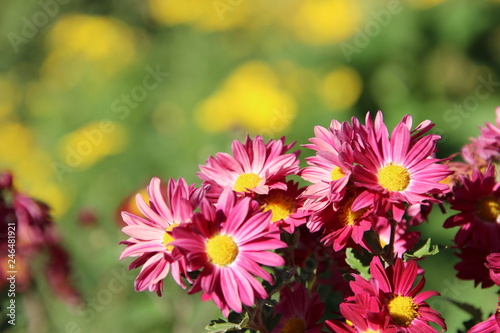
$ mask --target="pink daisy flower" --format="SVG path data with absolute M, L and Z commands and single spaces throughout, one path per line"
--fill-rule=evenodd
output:
M 273 267 L 284 265 L 284 261 L 282 257 L 271 251 L 280 248 L 286 247 L 286 243 L 279 240 L 279 232 L 269 231 L 271 212 L 261 212 L 258 203 L 248 197 L 237 199 L 236 193 L 227 187 L 222 193 L 215 207 L 204 200 L 201 205 L 201 213 L 194 216 L 192 226 L 175 228 L 172 233 L 175 240 L 172 244 L 183 252 L 187 261 L 193 269 L 202 268 L 191 289 L 190 294 L 203 290 L 203 299 L 212 299 L 227 318 L 230 309 L 237 312 L 242 312 L 242 305 L 253 306 L 256 297 L 263 299 L 267 297 L 267 293 L 256 277 L 272 283 L 272 277 L 261 265 Z
M 477 324 L 471 328 L 468 332 L 469 333 L 500 333 L 500 298 L 497 307 L 496 312 L 483 322 Z
M 323 237 L 321 240 L 327 246 L 332 246 L 336 252 L 346 247 L 351 239 L 355 243 L 367 248 L 363 238 L 365 231 L 372 229 L 372 212 L 367 206 L 358 210 L 353 210 L 352 205 L 358 194 L 353 191 L 346 194 L 343 200 L 339 202 L 339 210 L 328 209 L 324 210 L 317 216 L 313 216 L 307 225 L 313 231 L 318 230 L 318 226 L 323 227 Z
M 271 211 L 272 215 L 271 220 L 271 230 L 283 230 L 291 234 L 294 232 L 295 228 L 306 223 L 309 213 L 302 208 L 305 199 L 300 196 L 304 189 L 305 188 L 298 188 L 299 184 L 289 180 L 286 184 L 287 186 L 287 190 L 276 189 L 270 190 L 267 195 L 261 195 L 256 198 L 261 205 L 264 211 Z
M 284 182 L 285 176 L 296 174 L 299 170 L 298 151 L 290 154 L 285 153 L 295 144 L 285 145 L 284 141 L 284 137 L 279 140 L 270 140 L 266 145 L 261 136 L 256 136 L 253 140 L 247 135 L 244 145 L 237 141 L 233 141 L 232 148 L 233 156 L 226 153 L 217 153 L 215 157 L 209 157 L 205 165 L 200 166 L 199 178 L 203 180 L 205 184 L 210 185 L 210 196 L 217 198 L 223 189 L 228 187 L 236 192 L 243 193 L 247 193 L 268 194 L 270 189 L 279 189 L 286 190 L 286 185 Z
M 147 189 L 149 200 L 149 206 L 145 201 L 141 194 L 137 194 L 136 199 L 138 207 L 145 218 L 126 212 L 122 212 L 123 221 L 128 225 L 121 230 L 131 238 L 120 243 L 127 245 L 120 257 L 120 260 L 126 257 L 139 257 L 130 264 L 129 269 L 136 268 L 142 266 L 141 270 L 135 281 L 135 291 L 141 291 L 148 290 L 161 295 L 163 287 L 163 280 L 171 270 L 173 279 L 182 287 L 186 287 L 182 279 L 186 275 L 187 269 L 185 262 L 178 251 L 170 244 L 173 239 L 170 232 L 182 224 L 191 223 L 193 212 L 200 201 L 201 189 L 194 190 L 194 184 L 188 187 L 185 181 L 181 178 L 177 181 L 170 179 L 165 193 L 163 193 L 159 179 L 155 177 L 151 181 Z
M 418 136 L 430 126 L 420 124 L 418 132 L 412 136 L 409 126 L 411 126 L 411 117 L 407 116 L 397 125 L 389 139 L 387 128 L 382 122 L 381 112 L 376 117 L 375 127 L 369 128 L 361 148 L 355 152 L 355 159 L 358 164 L 354 168 L 353 174 L 356 185 L 367 189 L 357 198 L 353 205 L 354 211 L 374 203 L 382 209 L 383 214 L 392 208 L 393 218 L 400 221 L 405 211 L 405 205 L 439 203 L 441 202 L 431 195 L 443 194 L 450 191 L 449 185 L 439 183 L 451 173 L 446 165 L 437 163 L 443 160 L 431 157 L 436 148 L 436 142 L 440 137 L 436 135 Z
M 355 117 L 352 118 L 352 125 L 347 122 L 340 123 L 333 119 L 328 130 L 319 126 L 314 127 L 315 137 L 308 139 L 311 143 L 303 146 L 317 152 L 315 156 L 305 158 L 309 166 L 303 169 L 301 173 L 302 178 L 312 183 L 306 190 L 303 195 L 308 199 L 305 204 L 305 209 L 313 210 L 317 211 L 323 209 L 330 203 L 336 203 L 342 199 L 350 179 L 354 163 L 354 157 L 353 150 L 355 139 L 357 139 L 357 131 L 361 131 L 363 127 Z
M 390 333 L 397 333 L 397 328 L 393 326 L 390 326 L 390 317 L 386 315 L 384 310 L 377 298 L 372 296 L 367 293 L 362 293 L 353 296 L 353 303 L 340 303 L 340 310 L 342 315 L 346 321 L 345 323 L 338 320 L 327 320 L 326 325 L 332 332 L 339 333 L 365 333 L 369 332 Z
M 481 128 L 481 135 L 476 139 L 472 139 L 474 147 L 474 152 L 476 153 L 480 160 L 491 161 L 498 161 L 500 157 L 500 107 L 497 107 L 495 111 L 496 115 L 496 126 L 490 123 L 489 122 L 485 123 L 485 127 Z
M 500 245 L 498 241 L 500 238 L 500 187 L 495 178 L 495 168 L 490 164 L 483 173 L 475 169 L 469 178 L 462 177 L 462 185 L 458 185 L 453 188 L 454 196 L 449 199 L 452 208 L 461 212 L 448 218 L 444 224 L 445 228 L 460 226 L 455 238 L 455 242 L 461 247 L 468 246 L 474 246 L 483 249 L 488 252 L 500 252 Z
M 311 296 L 303 284 L 296 283 L 291 286 L 287 286 L 280 291 L 280 299 L 275 308 L 275 313 L 282 315 L 277 325 L 272 331 L 272 333 L 294 332 L 315 333 L 320 333 L 323 325 L 322 323 L 318 323 L 325 311 L 325 304 L 321 302 L 318 294 L 314 292 Z
M 415 261 L 411 261 L 404 263 L 402 259 L 396 259 L 395 265 L 385 268 L 379 258 L 375 256 L 370 265 L 371 279 L 368 281 L 356 275 L 355 280 L 351 282 L 351 288 L 355 295 L 366 293 L 378 298 L 380 303 L 385 307 L 387 314 L 390 318 L 390 324 L 396 326 L 399 332 L 418 333 L 435 332 L 435 329 L 430 326 L 428 322 L 434 322 L 446 330 L 446 326 L 444 320 L 438 312 L 432 309 L 425 301 L 428 297 L 440 295 L 435 291 L 427 291 L 421 292 L 425 282 L 423 277 L 415 287 L 412 287 L 417 277 L 418 267 Z M 357 299 L 352 297 L 345 300 L 349 303 L 354 303 Z

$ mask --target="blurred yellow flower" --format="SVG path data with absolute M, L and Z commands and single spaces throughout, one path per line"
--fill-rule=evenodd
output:
M 64 189 L 55 182 L 49 182 L 45 183 L 39 182 L 30 189 L 27 189 L 27 194 L 48 204 L 51 209 L 51 213 L 53 217 L 58 218 L 64 214 L 67 210 L 70 204 L 73 200 L 73 197 L 69 195 L 71 192 Z
M 48 43 L 51 53 L 48 57 L 43 69 L 48 75 L 53 74 L 57 78 L 65 72 L 58 67 L 62 64 L 67 68 L 77 65 L 79 61 L 95 64 L 105 74 L 112 74 L 131 63 L 134 59 L 136 54 L 134 30 L 121 21 L 110 17 L 79 14 L 70 14 L 58 20 L 48 35 Z M 70 63 L 66 65 L 67 59 L 71 59 Z
M 319 45 L 339 42 L 350 37 L 355 33 L 355 28 L 360 24 L 363 15 L 360 7 L 355 0 L 310 0 L 299 2 L 298 6 L 288 19 L 290 23 L 292 30 L 301 41 L 308 44 Z
M 6 78 L 0 78 L 0 120 L 5 118 L 14 111 L 18 104 L 20 100 L 20 92 L 18 87 L 10 80 Z
M 51 158 L 47 153 L 37 146 L 32 131 L 27 127 L 19 123 L 13 122 L 4 122 L 0 124 L 0 147 L 2 147 L 2 154 L 0 154 L 0 170 L 10 170 L 14 173 L 17 187 L 27 194 L 45 202 L 53 209 L 54 216 L 59 217 L 66 211 L 69 205 L 68 197 L 61 187 L 55 181 Z
M 148 5 L 151 16 L 159 23 L 165 25 L 170 26 L 182 24 L 188 24 L 193 25 L 202 30 L 211 31 L 227 30 L 247 24 L 256 6 L 255 1 L 241 0 L 198 0 L 194 6 L 191 2 L 173 0 L 148 0 Z
M 361 93 L 363 84 L 361 76 L 352 68 L 343 66 L 335 69 L 329 73 L 323 78 L 319 91 L 319 95 L 327 106 L 334 110 L 345 110 L 351 108 L 358 100 Z
M 11 167 L 20 161 L 24 157 L 29 155 L 33 141 L 32 134 L 29 128 L 17 122 L 0 122 L 0 147 L 2 147 L 2 153 L 0 156 L 0 160 L 5 167 Z
M 61 160 L 67 166 L 71 168 L 79 168 L 83 169 L 89 167 L 105 157 L 114 154 L 118 153 L 124 148 L 126 140 L 126 133 L 124 128 L 116 122 L 112 122 L 108 120 L 90 123 L 68 134 L 62 138 L 59 143 L 59 153 Z
M 247 131 L 264 135 L 273 135 L 281 133 L 289 127 L 296 114 L 296 105 L 292 96 L 282 88 L 275 73 L 268 65 L 260 62 L 249 62 L 240 67 L 228 78 L 217 92 L 205 100 L 197 109 L 197 119 L 200 127 L 207 131 L 214 132 L 222 132 L 235 127 L 239 127 Z

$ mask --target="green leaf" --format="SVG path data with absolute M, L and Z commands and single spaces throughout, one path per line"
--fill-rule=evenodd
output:
M 214 332 L 221 333 L 231 331 L 240 330 L 244 329 L 248 325 L 249 319 L 248 313 L 245 312 L 242 319 L 240 323 L 235 323 L 227 322 L 221 319 L 216 320 L 212 320 L 210 324 L 205 327 L 205 329 L 209 332 Z
M 431 239 L 429 238 L 421 247 L 416 250 L 413 251 L 413 253 L 404 253 L 403 257 L 405 261 L 424 258 L 430 256 L 434 255 L 438 253 L 442 250 L 448 248 L 448 246 L 439 245 L 432 245 L 431 243 Z
M 443 296 L 443 299 L 453 304 L 459 308 L 472 316 L 472 321 L 476 323 L 481 322 L 482 320 L 483 315 L 481 309 L 478 308 L 470 304 L 451 299 Z
M 353 269 L 359 272 L 360 276 L 367 280 L 371 277 L 370 273 L 369 272 L 369 263 L 363 263 L 362 259 L 359 253 L 354 251 L 352 248 L 347 248 L 346 251 L 346 263 Z

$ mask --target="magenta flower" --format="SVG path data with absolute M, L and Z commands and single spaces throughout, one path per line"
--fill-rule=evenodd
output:
M 469 246 L 460 248 L 460 252 L 455 254 L 461 259 L 454 267 L 457 272 L 457 278 L 464 280 L 473 280 L 476 287 L 481 284 L 482 289 L 490 287 L 495 284 L 490 277 L 490 273 L 486 265 L 486 259 L 489 253 L 480 248 L 472 246 Z
M 218 153 L 215 157 L 209 157 L 205 165 L 200 166 L 199 178 L 203 180 L 205 184 L 210 185 L 210 196 L 214 198 L 218 197 L 224 188 L 228 187 L 236 192 L 243 193 L 248 193 L 267 194 L 270 189 L 279 189 L 286 190 L 286 185 L 284 182 L 285 176 L 296 174 L 299 170 L 298 151 L 287 155 L 286 153 L 294 144 L 284 145 L 284 138 L 277 140 L 270 140 L 266 145 L 261 136 L 256 136 L 254 140 L 247 136 L 244 144 L 237 141 L 233 141 L 232 148 L 233 156 L 226 153 Z
M 312 216 L 307 225 L 312 232 L 323 229 L 323 237 L 321 240 L 327 246 L 332 246 L 335 251 L 339 251 L 348 245 L 351 240 L 355 243 L 367 248 L 363 238 L 364 232 L 372 228 L 372 212 L 367 206 L 358 210 L 353 210 L 352 205 L 358 194 L 354 191 L 347 193 L 343 200 L 339 202 L 339 207 L 336 211 L 332 208 L 323 210 L 320 214 Z
M 500 236 L 500 188 L 495 178 L 495 168 L 490 164 L 483 173 L 475 169 L 470 177 L 462 177 L 461 185 L 456 185 L 453 189 L 454 196 L 449 199 L 452 208 L 461 212 L 448 218 L 443 225 L 446 228 L 461 226 L 455 237 L 455 241 L 460 247 L 469 246 L 474 246 L 482 249 L 487 252 L 500 252 L 500 244 L 498 240 Z
M 481 128 L 481 135 L 477 139 L 473 139 L 472 145 L 474 146 L 473 152 L 477 155 L 475 158 L 477 160 L 492 161 L 496 161 L 500 160 L 500 107 L 497 107 L 495 111 L 496 115 L 496 126 L 490 123 L 485 123 L 485 127 Z
M 270 190 L 268 194 L 257 196 L 256 198 L 262 207 L 264 211 L 271 211 L 272 213 L 270 230 L 283 230 L 291 234 L 294 232 L 295 228 L 306 223 L 306 220 L 310 213 L 302 209 L 302 207 L 305 200 L 301 195 L 304 189 L 305 188 L 298 188 L 298 183 L 291 181 L 287 181 L 287 190 L 276 189 Z
M 440 182 L 452 173 L 445 164 L 439 164 L 442 160 L 433 158 L 432 155 L 436 148 L 436 142 L 440 137 L 436 135 L 418 136 L 430 126 L 420 124 L 417 129 L 424 128 L 412 136 L 409 126 L 411 126 L 411 117 L 407 116 L 397 125 L 389 139 L 387 128 L 378 113 L 374 127 L 369 127 L 361 147 L 355 151 L 355 160 L 358 164 L 354 168 L 353 174 L 356 185 L 367 189 L 354 201 L 353 208 L 357 210 L 374 203 L 381 208 L 382 214 L 392 209 L 393 218 L 400 221 L 405 211 L 405 205 L 441 203 L 431 195 L 442 195 L 450 190 L 449 186 Z
M 201 208 L 201 213 L 194 215 L 192 226 L 180 227 L 174 229 L 172 233 L 175 240 L 172 244 L 181 250 L 185 256 L 188 265 L 194 269 L 202 268 L 189 293 L 203 291 L 202 300 L 212 299 L 227 318 L 230 309 L 238 312 L 242 312 L 242 305 L 253 306 L 256 297 L 263 299 L 268 295 L 256 277 L 271 283 L 272 277 L 261 265 L 273 267 L 284 265 L 284 258 L 271 251 L 280 248 L 286 247 L 286 243 L 279 240 L 279 231 L 269 231 L 271 212 L 261 212 L 257 202 L 248 197 L 237 199 L 236 193 L 227 187 L 222 193 L 215 207 L 207 201 L 202 201 Z
M 380 303 L 377 298 L 372 296 L 367 293 L 362 293 L 353 296 L 353 303 L 347 303 L 345 302 L 340 304 L 340 310 L 343 317 L 350 322 L 349 324 L 336 320 L 327 320 L 326 325 L 332 332 L 339 333 L 364 333 L 368 332 L 391 333 L 397 333 L 397 328 L 390 324 L 391 317 L 387 316 L 382 305 Z
M 318 294 L 314 292 L 311 296 L 303 284 L 295 283 L 291 286 L 287 286 L 280 291 L 280 298 L 278 303 L 275 308 L 275 313 L 282 315 L 277 325 L 271 333 L 293 332 L 316 333 L 320 333 L 323 325 L 322 323 L 318 323 L 325 311 L 325 304 L 321 302 Z
M 330 203 L 336 203 L 342 199 L 350 179 L 354 162 L 354 156 L 352 148 L 353 137 L 355 133 L 352 127 L 349 123 L 345 122 L 341 124 L 334 120 L 328 130 L 317 125 L 314 130 L 316 136 L 310 139 L 311 144 L 303 145 L 307 148 L 313 149 L 317 152 L 315 156 L 305 158 L 309 166 L 303 169 L 301 173 L 302 178 L 312 183 L 303 194 L 308 200 L 305 205 L 305 209 L 316 210 L 320 210 L 326 207 Z
M 444 320 L 438 312 L 432 309 L 425 301 L 428 297 L 440 295 L 435 291 L 427 291 L 421 292 L 425 282 L 423 277 L 414 288 L 413 285 L 417 276 L 418 267 L 415 261 L 411 261 L 404 263 L 402 259 L 396 259 L 395 265 L 385 268 L 379 258 L 375 256 L 370 265 L 371 279 L 368 281 L 359 276 L 355 276 L 355 281 L 351 281 L 351 288 L 355 295 L 366 293 L 379 299 L 380 304 L 384 306 L 387 314 L 390 318 L 390 324 L 396 326 L 399 332 L 417 333 L 436 332 L 428 323 L 433 322 L 442 327 L 443 331 L 447 329 Z M 346 300 L 349 303 L 355 303 L 356 298 L 351 297 Z
M 3 264 L 0 270 L 0 290 L 4 288 L 10 281 L 6 279 L 11 275 L 7 272 L 13 270 L 8 264 L 15 263 L 16 279 L 16 293 L 22 293 L 28 289 L 37 271 L 31 269 L 37 267 L 43 269 L 48 285 L 57 296 L 67 303 L 75 305 L 82 302 L 80 293 L 73 285 L 72 276 L 71 259 L 69 254 L 63 246 L 58 230 L 52 219 L 49 206 L 42 202 L 28 196 L 16 189 L 13 184 L 13 176 L 10 172 L 0 173 L 0 260 Z M 31 264 L 40 259 L 39 255 L 44 256 L 43 266 Z M 13 235 L 16 240 L 13 257 L 11 242 Z
M 177 181 L 170 179 L 165 193 L 163 193 L 159 178 L 153 178 L 148 186 L 149 206 L 139 193 L 136 197 L 137 205 L 146 219 L 127 212 L 122 212 L 123 221 L 128 225 L 121 230 L 131 238 L 120 243 L 128 245 L 121 254 L 120 259 L 127 257 L 139 257 L 130 264 L 129 269 L 136 268 L 142 266 L 141 270 L 135 281 L 135 291 L 143 291 L 147 289 L 161 295 L 163 287 L 163 280 L 171 270 L 173 279 L 182 287 L 186 287 L 182 279 L 183 275 L 190 280 L 186 274 L 187 268 L 184 260 L 178 251 L 170 244 L 172 240 L 171 231 L 180 225 L 191 222 L 193 213 L 200 199 L 200 189 L 195 190 L 193 185 L 188 187 L 185 181 L 181 178 Z

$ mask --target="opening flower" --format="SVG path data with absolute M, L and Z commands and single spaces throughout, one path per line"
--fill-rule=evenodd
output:
M 275 308 L 275 313 L 282 315 L 277 325 L 271 333 L 293 333 L 297 332 L 312 333 L 320 333 L 322 328 L 323 324 L 318 322 L 321 318 L 325 310 L 325 304 L 321 302 L 318 293 L 312 293 L 311 296 L 305 286 L 299 283 L 294 283 L 292 286 L 288 285 L 280 291 L 280 298 L 278 303 Z
M 158 178 L 153 178 L 147 189 L 149 200 L 149 206 L 145 201 L 141 194 L 137 194 L 136 201 L 139 209 L 145 218 L 126 212 L 122 212 L 122 218 L 127 225 L 121 230 L 131 238 L 120 243 L 127 245 L 119 259 L 127 257 L 139 257 L 130 264 L 129 269 L 143 266 L 135 282 L 135 290 L 142 291 L 148 289 L 161 295 L 163 287 L 163 280 L 171 270 L 173 279 L 182 287 L 186 287 L 181 277 L 189 278 L 186 274 L 187 268 L 184 260 L 176 249 L 171 244 L 173 239 L 171 231 L 182 224 L 191 223 L 193 212 L 199 202 L 201 188 L 195 190 L 194 185 L 188 187 L 185 181 L 181 178 L 177 181 L 170 179 L 165 194 Z
M 279 240 L 279 231 L 269 231 L 269 226 L 271 222 L 271 212 L 262 212 L 257 202 L 248 197 L 238 198 L 235 192 L 226 187 L 215 206 L 204 200 L 201 205 L 201 213 L 195 214 L 192 226 L 180 226 L 174 229 L 172 233 L 175 240 L 171 244 L 180 249 L 184 255 L 189 266 L 193 269 L 202 268 L 189 293 L 203 292 L 202 299 L 212 299 L 227 318 L 230 309 L 241 313 L 243 304 L 253 306 L 256 297 L 263 299 L 268 295 L 256 277 L 271 283 L 272 277 L 261 265 L 273 267 L 284 265 L 284 261 L 282 257 L 271 251 L 280 248 L 286 247 L 285 243 Z
M 379 258 L 375 255 L 370 265 L 371 279 L 368 281 L 358 276 L 351 283 L 351 288 L 355 295 L 366 293 L 377 298 L 381 305 L 385 306 L 386 312 L 390 319 L 390 324 L 394 325 L 398 328 L 398 332 L 409 332 L 413 333 L 422 332 L 436 332 L 429 324 L 429 322 L 434 322 L 446 330 L 446 326 L 444 320 L 438 312 L 432 309 L 425 301 L 428 297 L 440 295 L 435 291 L 427 291 L 421 292 L 425 282 L 423 277 L 414 288 L 413 285 L 417 276 L 418 267 L 415 261 L 404 262 L 398 258 L 393 266 L 385 268 Z M 349 303 L 356 303 L 356 297 L 351 297 L 346 300 Z
M 367 293 L 363 293 L 353 296 L 353 302 L 349 303 L 345 302 L 340 304 L 340 311 L 346 322 L 344 322 L 337 320 L 327 320 L 326 325 L 332 332 L 339 333 L 394 333 L 398 332 L 396 327 L 394 325 L 390 325 L 390 317 L 387 316 L 382 305 L 377 298 L 372 296 Z
M 500 188 L 495 178 L 495 168 L 490 164 L 483 173 L 475 169 L 470 177 L 462 177 L 461 184 L 457 184 L 453 189 L 454 196 L 449 199 L 452 208 L 461 212 L 448 218 L 443 225 L 446 228 L 461 226 L 455 237 L 455 242 L 461 247 L 468 246 L 472 246 L 480 248 L 487 252 L 500 252 L 500 244 L 498 241 L 500 233 Z
M 303 192 L 304 188 L 298 188 L 299 184 L 289 180 L 286 184 L 288 190 L 273 189 L 266 195 L 261 195 L 256 198 L 261 205 L 264 211 L 271 211 L 271 230 L 281 229 L 291 234 L 294 232 L 295 228 L 306 223 L 306 218 L 308 217 L 309 213 L 302 208 L 305 200 L 301 195 Z
M 270 140 L 266 145 L 261 136 L 256 136 L 254 140 L 247 136 L 244 144 L 237 141 L 233 141 L 232 148 L 233 156 L 226 153 L 219 153 L 214 157 L 209 157 L 205 165 L 200 166 L 201 171 L 197 174 L 204 182 L 205 184 L 210 185 L 210 197 L 217 198 L 224 188 L 228 187 L 236 192 L 244 194 L 251 193 L 264 194 L 268 194 L 270 189 L 279 189 L 286 190 L 285 177 L 289 175 L 296 174 L 299 170 L 298 152 L 289 154 L 285 154 L 293 145 L 284 145 L 284 138 L 277 140 Z
M 355 152 L 355 159 L 358 164 L 354 168 L 353 174 L 356 185 L 367 189 L 358 198 L 354 204 L 354 209 L 357 210 L 369 204 L 373 203 L 382 208 L 382 214 L 392 208 L 393 217 L 400 222 L 405 210 L 405 205 L 439 203 L 441 202 L 430 195 L 440 195 L 450 191 L 449 186 L 440 182 L 451 173 L 446 165 L 437 163 L 443 161 L 432 157 L 436 147 L 436 142 L 440 137 L 436 135 L 426 135 L 419 138 L 418 136 L 423 130 L 412 136 L 409 126 L 411 126 L 411 117 L 407 116 L 396 126 L 389 138 L 387 129 L 379 112 L 374 127 L 368 127 L 363 147 Z M 424 125 L 420 125 L 417 129 L 425 127 Z

